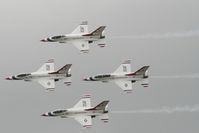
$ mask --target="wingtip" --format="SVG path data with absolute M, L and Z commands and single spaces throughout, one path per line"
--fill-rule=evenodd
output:
M 91 98 L 91 94 L 85 94 L 81 97 L 84 98 Z
M 132 90 L 123 90 L 123 92 L 128 94 L 132 93 Z
M 88 21 L 82 21 L 80 25 L 88 25 Z
M 45 63 L 54 63 L 54 59 L 50 59 Z
M 131 64 L 131 60 L 129 59 L 127 60 L 126 60 L 121 64 Z
M 91 128 L 93 126 L 91 125 L 85 125 L 82 127 L 87 128 Z

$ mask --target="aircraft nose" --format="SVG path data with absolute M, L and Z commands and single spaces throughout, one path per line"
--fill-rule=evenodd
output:
M 7 78 L 4 79 L 6 80 L 12 80 L 12 78 L 11 77 L 7 77 Z
M 83 81 L 89 81 L 89 78 L 83 78 Z
M 40 116 L 49 116 L 45 113 Z
M 39 41 L 43 42 L 47 42 L 47 39 L 42 39 Z

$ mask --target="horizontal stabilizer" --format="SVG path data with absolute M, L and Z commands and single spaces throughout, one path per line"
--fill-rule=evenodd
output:
M 104 123 L 108 123 L 109 119 L 108 113 L 105 113 L 99 116 L 100 121 L 101 119 Z
M 106 46 L 106 44 L 98 44 L 98 46 L 102 48 Z
M 70 86 L 72 84 L 72 80 L 71 77 L 68 77 L 62 80 L 63 82 L 66 86 Z
M 149 82 L 148 79 L 143 79 L 141 85 L 144 87 L 148 87 L 149 86 Z

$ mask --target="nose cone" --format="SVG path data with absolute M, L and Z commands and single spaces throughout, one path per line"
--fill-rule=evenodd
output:
M 12 80 L 12 78 L 11 77 L 7 77 L 7 78 L 4 79 L 6 80 Z
M 83 81 L 89 81 L 89 78 L 83 78 Z
M 45 113 L 40 116 L 49 116 Z
M 46 37 L 45 39 L 39 40 L 42 42 L 47 42 L 47 41 Z

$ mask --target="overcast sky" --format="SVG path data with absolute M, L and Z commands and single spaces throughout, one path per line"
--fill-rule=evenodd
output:
M 87 0 L 58 0 L 54 1 L 44 0 L 0 0 L 0 33 L 1 37 L 0 54 L 1 65 L 0 74 L 1 77 L 0 82 L 0 132 L 10 133 L 14 132 L 21 133 L 64 133 L 68 132 L 77 133 L 83 132 L 88 133 L 118 133 L 122 132 L 133 133 L 198 133 L 199 113 L 195 112 L 155 113 L 109 113 L 109 124 L 103 124 L 99 119 L 93 119 L 93 128 L 84 130 L 79 123 L 72 119 L 46 118 L 40 116 L 42 113 L 60 108 L 62 109 L 72 107 L 79 99 L 84 94 L 88 93 L 92 95 L 92 105 L 94 106 L 103 100 L 110 100 L 109 109 L 113 111 L 128 111 L 148 109 L 155 109 L 164 107 L 191 106 L 198 105 L 199 97 L 198 83 L 199 77 L 186 78 L 186 75 L 195 75 L 199 73 L 199 65 L 198 61 L 199 53 L 199 19 L 198 15 L 199 9 L 199 0 Z M 113 83 L 107 83 L 83 82 L 82 78 L 96 74 L 112 72 L 126 59 L 131 59 L 132 63 L 132 68 L 134 71 L 145 65 L 150 65 L 149 75 L 150 74 L 150 88 L 143 88 L 139 83 L 134 85 L 134 91 L 130 94 L 123 94 L 121 89 Z M 40 85 L 34 82 L 29 83 L 21 81 L 4 81 L 5 77 L 23 72 L 31 72 L 36 70 L 46 61 L 51 58 L 55 59 L 56 70 L 68 63 L 72 63 L 72 85 L 67 87 L 61 82 L 56 83 L 56 90 L 53 92 L 48 92 Z M 39 42 L 45 37 L 56 35 L 69 33 L 73 31 L 80 22 L 86 19 L 89 23 L 89 30 L 91 31 L 102 25 L 106 25 L 106 39 L 105 41 L 108 46 L 104 48 L 100 48 L 96 45 L 91 46 L 91 50 L 89 54 L 79 54 L 77 49 L 73 46 L 69 44 L 47 43 Z M 171 77 L 178 75 L 178 78 Z

